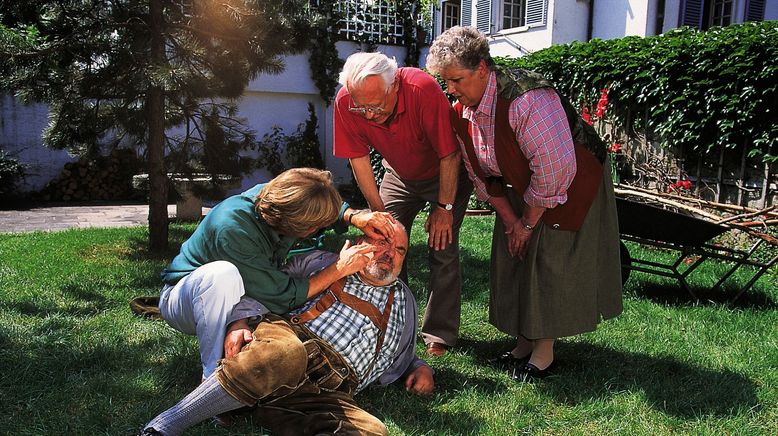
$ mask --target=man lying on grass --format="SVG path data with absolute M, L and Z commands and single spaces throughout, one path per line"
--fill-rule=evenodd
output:
M 418 314 L 416 302 L 408 287 L 397 278 L 408 248 L 408 236 L 400 224 L 395 222 L 395 237 L 391 240 L 365 239 L 377 249 L 366 268 L 331 285 L 328 290 L 286 316 L 266 315 L 252 331 L 246 318 L 231 323 L 225 341 L 225 357 L 214 373 L 181 401 L 149 422 L 142 431 L 144 435 L 175 435 L 208 418 L 247 406 L 253 407 L 253 416 L 264 426 L 281 435 L 320 434 L 388 434 L 385 425 L 378 419 L 360 408 L 352 397 L 370 383 L 390 384 L 404 375 L 406 390 L 427 396 L 434 388 L 432 369 L 414 353 Z M 308 276 L 337 260 L 337 254 L 318 251 L 292 258 L 289 268 L 290 275 Z

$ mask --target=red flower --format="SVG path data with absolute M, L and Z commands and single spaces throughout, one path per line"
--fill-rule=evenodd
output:
M 588 107 L 585 102 L 582 102 L 582 109 L 581 111 L 583 120 L 590 125 L 592 125 L 593 124 L 590 113 Z
M 667 192 L 671 192 L 676 190 L 680 191 L 681 190 L 691 190 L 692 186 L 692 182 L 689 180 L 680 180 L 675 183 L 669 185 L 667 189 Z
M 613 143 L 608 149 L 609 152 L 613 153 L 617 153 L 619 152 L 621 148 L 621 144 L 617 143 Z
M 607 110 L 609 86 L 607 86 L 601 90 L 601 95 L 596 108 L 594 115 L 598 118 L 602 118 Z

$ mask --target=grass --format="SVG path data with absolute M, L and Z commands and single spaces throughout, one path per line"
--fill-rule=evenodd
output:
M 368 389 L 357 397 L 361 405 L 388 424 L 391 434 L 639 434 L 778 434 L 778 275 L 773 270 L 760 279 L 755 287 L 734 304 L 727 304 L 736 291 L 727 287 L 715 294 L 702 289 L 715 281 L 722 267 L 709 261 L 692 278 L 700 301 L 692 300 L 673 280 L 634 271 L 624 290 L 625 313 L 601 324 L 598 331 L 563 339 L 557 346 L 558 375 L 535 384 L 516 384 L 503 372 L 484 364 L 484 359 L 511 347 L 511 339 L 487 324 L 490 217 L 468 217 L 462 231 L 464 284 L 461 337 L 458 348 L 444 357 L 428 360 L 436 372 L 436 394 L 428 399 L 407 394 L 400 386 Z M 132 316 L 127 302 L 133 297 L 158 293 L 159 273 L 194 227 L 190 225 L 171 226 L 172 251 L 150 256 L 145 247 L 147 232 L 145 228 L 64 231 L 56 233 L 0 234 L 0 433 L 27 435 L 52 434 L 132 435 L 148 420 L 177 401 L 198 383 L 200 374 L 196 340 L 168 328 L 165 324 Z M 409 259 L 411 284 L 422 307 L 426 299 L 427 266 L 424 234 L 418 221 Z M 195 427 L 187 434 L 264 434 L 262 427 L 246 416 L 227 431 L 206 422 Z M 666 252 L 629 245 L 634 258 L 666 259 Z M 340 242 L 333 237 L 327 243 L 334 247 Z

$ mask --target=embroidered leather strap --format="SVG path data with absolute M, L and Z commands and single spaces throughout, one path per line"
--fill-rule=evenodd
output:
M 377 307 L 371 303 L 344 291 L 345 278 L 339 280 L 331 285 L 328 292 L 314 305 L 306 311 L 300 314 L 291 317 L 290 321 L 294 324 L 302 324 L 318 317 L 331 306 L 336 301 L 340 301 L 364 316 L 368 317 L 379 330 L 382 338 L 387 326 L 395 293 L 390 291 L 383 313 L 379 311 Z
M 345 283 L 345 278 L 342 278 L 331 285 L 329 291 L 324 294 L 317 302 L 317 303 L 310 308 L 305 312 L 293 316 L 289 319 L 292 324 L 299 325 L 314 319 L 316 318 L 329 308 L 337 299 L 333 292 L 333 288 L 342 291 Z

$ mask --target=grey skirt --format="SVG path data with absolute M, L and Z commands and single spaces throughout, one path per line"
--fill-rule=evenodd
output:
M 618 223 L 615 201 L 609 166 L 606 161 L 602 184 L 580 230 L 576 232 L 557 230 L 542 222 L 535 228 L 524 260 L 520 261 L 508 254 L 504 223 L 497 216 L 493 232 L 491 264 L 489 322 L 501 331 L 512 336 L 521 335 L 528 339 L 557 338 L 595 330 L 600 320 L 614 317 L 622 312 L 622 294 Z M 510 189 L 509 199 L 515 211 L 520 215 L 522 200 Z

